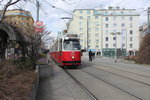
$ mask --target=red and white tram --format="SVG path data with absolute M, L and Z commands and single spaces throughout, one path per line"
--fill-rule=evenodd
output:
M 65 66 L 69 66 L 73 65 L 80 66 L 81 64 L 81 50 L 79 40 L 80 39 L 76 36 L 78 35 L 73 34 L 70 34 L 66 35 L 66 36 L 62 38 L 58 38 L 56 42 L 51 46 L 50 51 L 50 57 L 56 61 L 59 65 L 63 67 Z

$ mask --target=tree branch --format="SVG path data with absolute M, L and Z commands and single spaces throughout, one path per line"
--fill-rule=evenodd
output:
M 9 1 L 4 7 L 2 14 L 0 16 L 0 22 L 1 24 L 3 20 L 7 9 L 8 7 L 20 1 L 21 0 L 17 0 L 13 2 L 11 1 L 13 0 L 9 0 Z

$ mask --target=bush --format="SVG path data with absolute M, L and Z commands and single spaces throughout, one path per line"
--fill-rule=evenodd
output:
M 21 69 L 16 66 L 12 61 L 2 61 L 4 62 L 0 62 L 0 100 L 28 100 L 31 92 L 32 86 L 35 81 L 36 77 L 36 73 L 32 70 L 26 69 Z
M 15 59 L 14 64 L 20 69 L 32 69 L 34 65 L 33 64 L 31 60 L 27 58 L 20 58 L 16 60 Z
M 150 34 L 146 34 L 142 42 L 139 50 L 138 61 L 136 62 L 143 64 L 150 64 Z
M 47 55 L 43 53 L 39 53 L 39 58 L 45 58 L 46 56 Z

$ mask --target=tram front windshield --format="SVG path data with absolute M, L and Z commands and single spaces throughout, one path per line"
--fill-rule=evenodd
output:
M 80 50 L 80 44 L 78 40 L 64 40 L 64 50 Z

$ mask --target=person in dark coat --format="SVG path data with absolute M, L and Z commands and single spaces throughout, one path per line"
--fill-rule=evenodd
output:
M 92 61 L 92 56 L 93 54 L 90 49 L 89 54 L 89 61 Z

